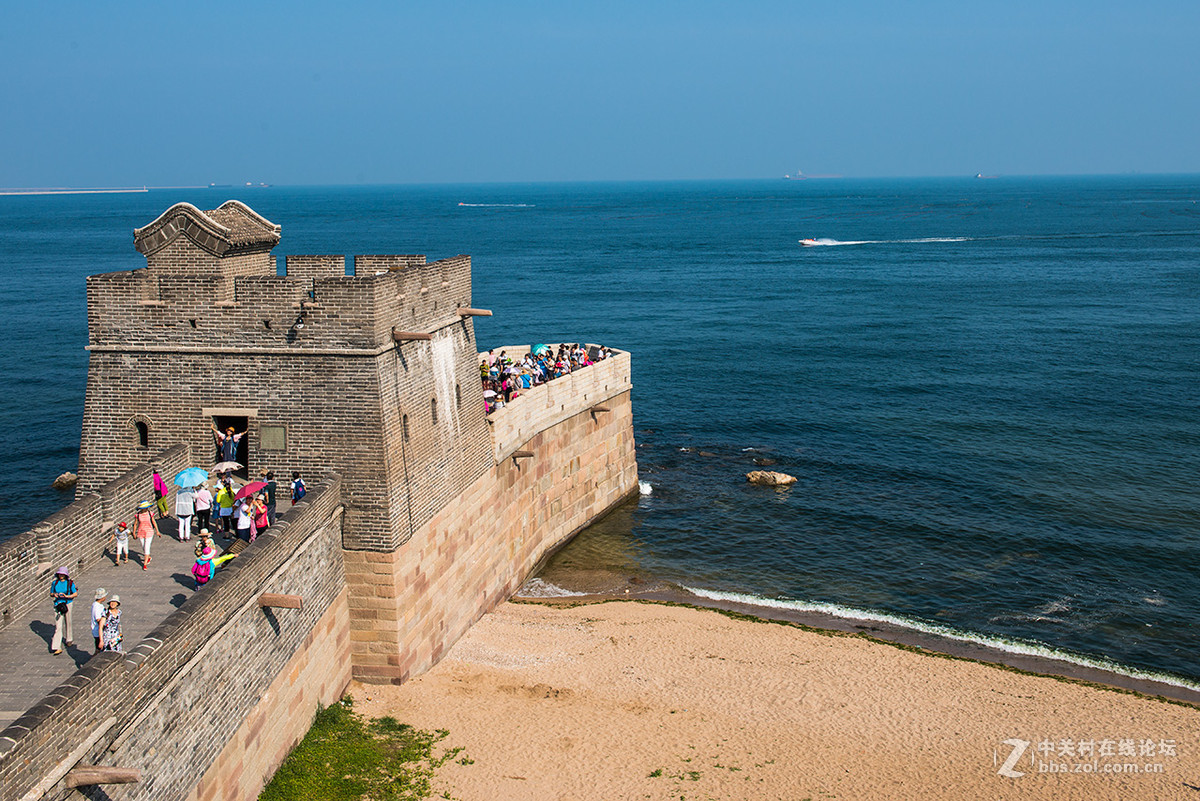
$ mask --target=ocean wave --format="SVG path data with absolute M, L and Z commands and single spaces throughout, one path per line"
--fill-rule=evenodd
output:
M 547 598 L 570 597 L 587 595 L 587 593 L 568 590 L 539 578 L 535 577 L 526 582 L 515 595 L 528 598 Z
M 837 604 L 763 598 L 747 594 L 703 589 L 681 585 L 683 589 L 694 595 L 711 600 L 737 603 L 765 608 L 821 613 L 844 619 L 883 623 L 918 631 L 952 640 L 992 648 L 1009 653 L 1046 658 L 1121 675 L 1140 680 L 1150 681 L 1200 692 L 1200 684 L 1172 675 L 1125 666 L 1100 657 L 1090 657 L 1064 652 L 1036 642 L 996 637 L 963 631 L 946 626 L 876 611 L 858 609 Z
M 639 480 L 638 485 L 640 495 L 647 496 L 652 494 L 653 488 L 650 482 Z

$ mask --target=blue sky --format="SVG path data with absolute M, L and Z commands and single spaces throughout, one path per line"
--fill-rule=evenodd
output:
M 0 104 L 0 187 L 206 184 L 251 181 L 290 184 L 765 178 L 795 171 L 863 176 L 1200 172 L 1200 2 L 789 2 L 373 2 L 305 3 L 9 3 L 0 30 Z

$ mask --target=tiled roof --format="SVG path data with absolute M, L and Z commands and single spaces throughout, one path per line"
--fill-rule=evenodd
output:
M 188 203 L 175 204 L 150 224 L 134 231 L 135 246 L 140 253 L 150 255 L 181 235 L 185 235 L 203 249 L 220 257 L 231 251 L 272 247 L 280 241 L 280 226 L 270 222 L 239 201 L 229 200 L 215 210 L 203 211 Z

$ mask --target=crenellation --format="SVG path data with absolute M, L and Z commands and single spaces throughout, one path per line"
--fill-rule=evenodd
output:
M 270 254 L 281 229 L 233 201 L 207 213 L 179 203 L 134 235 L 147 267 L 88 278 L 89 362 L 76 501 L 60 513 L 0 545 L 0 603 L 6 625 L 43 597 L 53 563 L 98 561 L 103 533 L 147 495 L 154 466 L 168 479 L 184 467 L 211 465 L 217 457 L 210 427 L 219 419 L 245 427 L 247 474 L 273 469 L 284 495 L 292 469 L 304 474 L 310 493 L 125 656 L 101 654 L 0 736 L 0 797 L 21 797 L 109 714 L 117 721 L 84 758 L 94 763 L 117 759 L 143 767 L 143 782 L 113 791 L 120 798 L 254 798 L 322 704 L 336 700 L 350 679 L 400 683 L 434 664 L 479 617 L 513 592 L 548 551 L 637 490 L 628 353 L 535 388 L 486 418 L 472 315 L 471 257 L 355 256 L 352 276 L 342 256 L 288 256 L 280 276 Z M 303 595 L 303 613 L 266 613 L 253 601 L 263 591 Z M 220 686 L 222 715 L 213 715 L 206 694 Z M 397 341 L 392 329 L 424 335 Z

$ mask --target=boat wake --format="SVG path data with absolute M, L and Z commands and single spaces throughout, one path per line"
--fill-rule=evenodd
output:
M 1101 657 L 1091 657 L 1065 652 L 1037 642 L 967 632 L 943 625 L 876 611 L 866 610 L 834 604 L 764 598 L 740 593 L 711 590 L 682 586 L 689 593 L 710 600 L 801 612 L 814 612 L 845 619 L 882 623 L 918 631 L 961 642 L 985 646 L 1010 653 L 1045 658 L 1142 680 L 1157 682 L 1194 691 L 1200 691 L 1200 684 L 1170 674 L 1138 669 L 1110 661 Z
M 974 241 L 975 237 L 930 237 L 928 238 L 921 238 L 886 240 L 840 240 L 825 238 L 804 239 L 799 240 L 800 244 L 807 247 L 888 244 L 917 244 Z
M 460 202 L 456 205 L 460 207 L 485 208 L 533 208 L 536 204 L 514 203 L 472 203 Z

